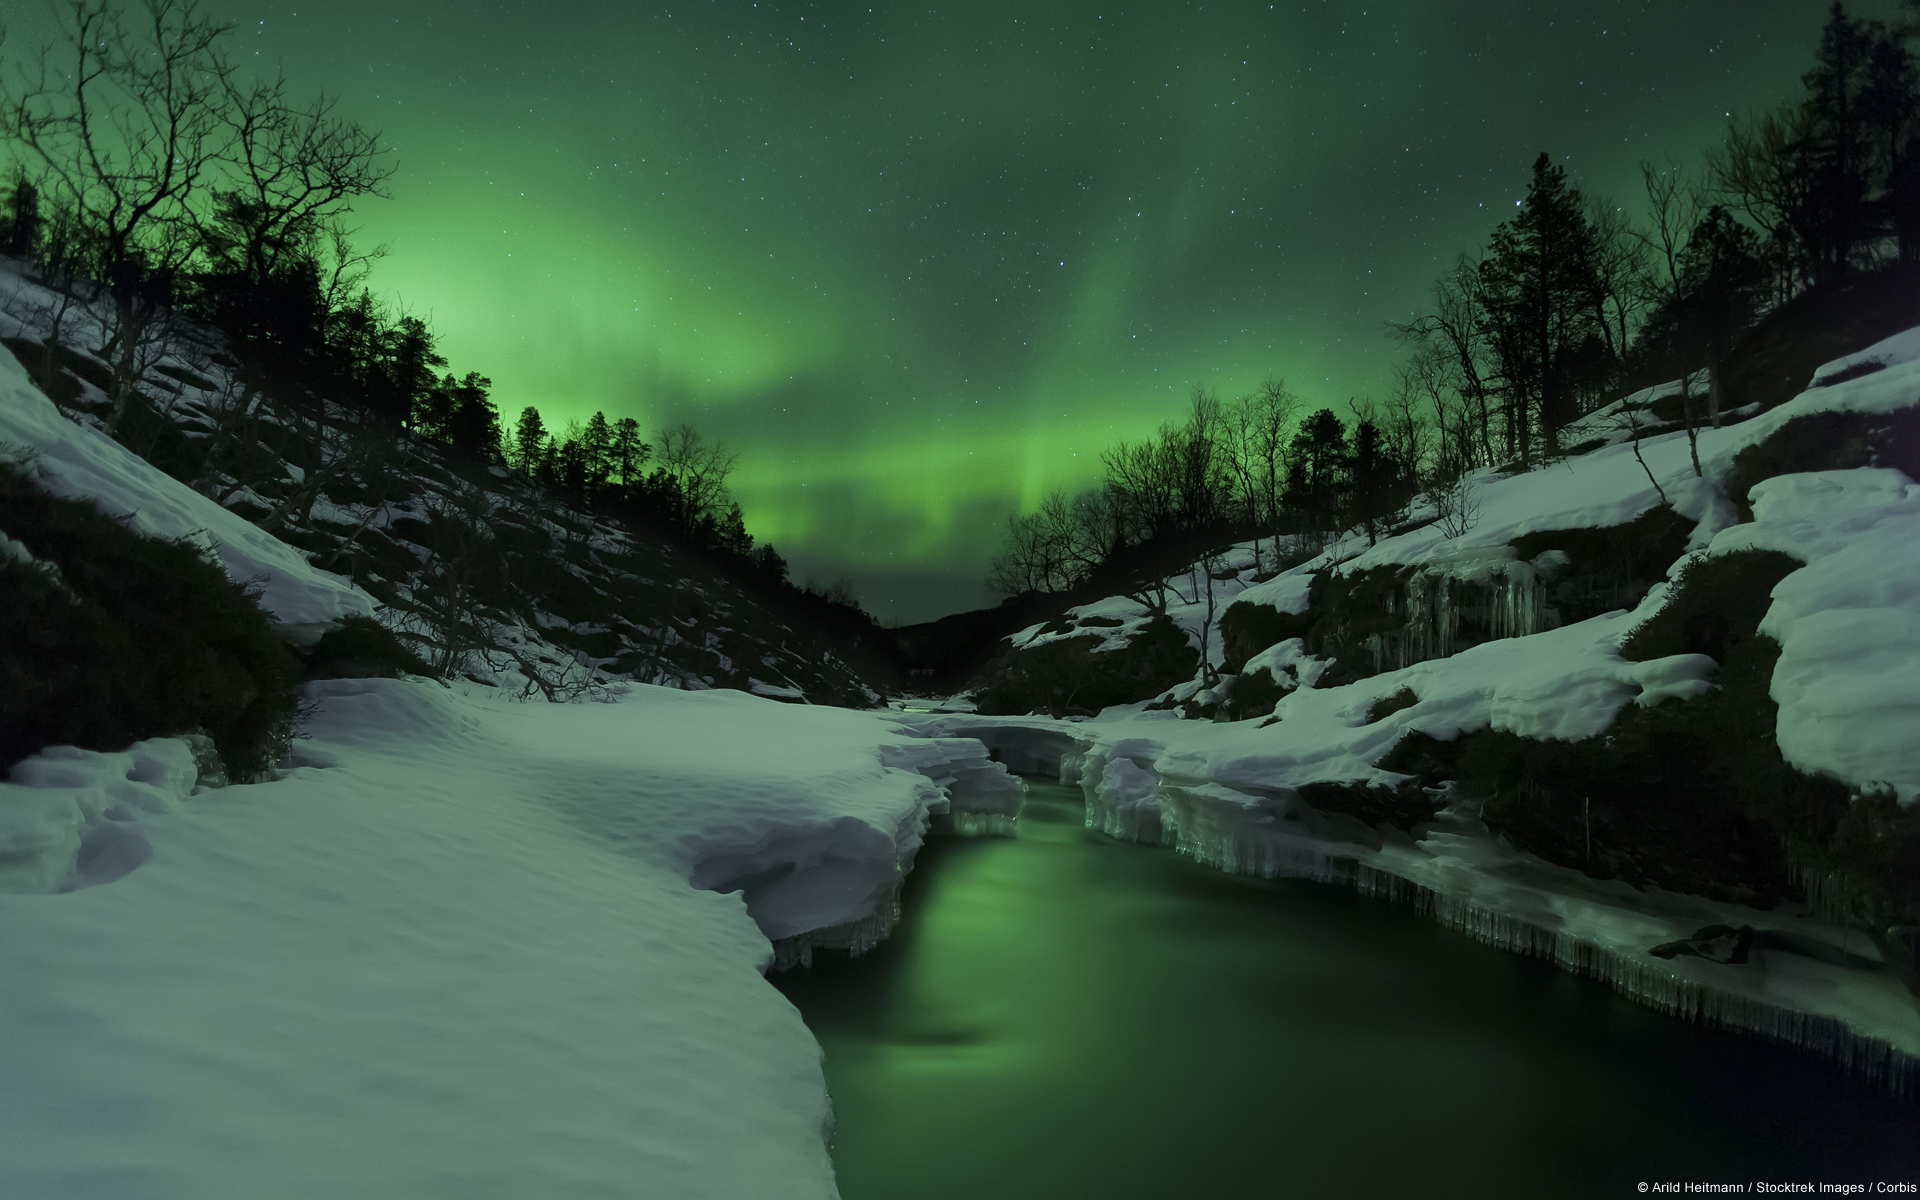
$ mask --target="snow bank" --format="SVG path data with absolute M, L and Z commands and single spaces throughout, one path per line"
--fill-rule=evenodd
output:
M 200 777 L 193 747 L 183 739 L 159 738 L 137 743 L 122 753 L 103 753 L 70 747 L 54 747 L 14 765 L 6 783 L 0 783 L 0 893 L 50 892 L 112 880 L 145 860 L 150 848 L 134 827 L 141 816 L 172 811 L 189 795 Z
M 17 459 L 24 450 L 37 480 L 58 496 L 95 501 L 108 514 L 126 518 L 133 529 L 158 538 L 192 540 L 208 550 L 237 582 L 262 582 L 261 605 L 294 641 L 311 642 L 345 617 L 372 614 L 374 600 L 344 578 L 311 566 L 300 552 L 162 472 L 98 430 L 70 421 L 36 388 L 12 353 L 0 353 L 0 454 Z
M 793 1009 L 761 976 L 779 940 L 822 923 L 873 927 L 917 849 L 930 814 L 950 805 L 1014 812 L 1020 789 L 975 741 L 914 739 L 884 715 L 782 704 L 733 692 L 636 688 L 618 704 L 543 705 L 477 699 L 418 681 L 352 680 L 316 685 L 320 710 L 281 781 L 196 793 L 179 812 L 131 822 L 152 857 L 108 887 L 0 898 L 1 1127 L 0 1193 L 194 1200 L 576 1196 L 799 1197 L 835 1194 L 825 1139 L 831 1118 L 816 1044 Z M 46 755 L 22 765 L 0 811 L 19 811 L 20 792 L 44 791 L 47 809 L 68 812 L 88 786 L 154 787 L 149 809 L 177 803 L 192 759 L 181 743 L 148 743 L 123 756 Z
M 1920 799 L 1920 487 L 1897 470 L 1863 469 L 1796 474 L 1762 481 L 1751 490 L 1755 521 L 1726 530 L 1711 542 L 1709 555 L 1759 548 L 1784 552 L 1808 563 L 1777 584 L 1759 631 L 1778 641 L 1783 649 L 1772 679 L 1771 694 L 1779 707 L 1776 737 L 1785 758 L 1802 770 L 1829 774 L 1858 786 L 1890 786 L 1904 805 Z

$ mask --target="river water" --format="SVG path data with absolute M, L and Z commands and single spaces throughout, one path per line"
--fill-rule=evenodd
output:
M 1118 843 L 1084 829 L 1078 790 L 1034 783 L 1017 839 L 935 840 L 922 853 L 906 890 L 906 918 L 889 943 L 858 959 L 821 954 L 813 968 L 775 977 L 821 1042 L 837 1121 L 833 1153 L 845 1200 L 1051 1197 L 1460 1196 L 1625 1197 L 1641 1182 L 1920 1182 L 1920 1108 L 1798 1052 L 1668 1019 L 1549 965 L 1482 946 L 1405 910 L 1331 886 L 1223 876 L 1164 849 Z

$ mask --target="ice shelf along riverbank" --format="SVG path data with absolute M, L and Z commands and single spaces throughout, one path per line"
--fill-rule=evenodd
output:
M 845 1200 L 1232 1197 L 1621 1197 L 1647 1179 L 1920 1181 L 1919 1109 L 1866 1080 L 1784 1047 L 1668 1019 L 1548 964 L 1479 946 L 1405 910 L 1307 881 L 1226 875 L 1161 849 L 1118 842 L 1085 827 L 1080 789 L 1033 783 L 1018 838 L 931 841 L 905 888 L 905 918 L 892 940 L 860 959 L 824 955 L 813 968 L 774 977 L 821 1041 L 836 1118 L 833 1158 Z
M 1346 884 L 1366 894 L 1412 905 L 1449 927 L 1500 948 L 1551 959 L 1568 970 L 1595 977 L 1656 1010 L 1802 1047 L 1904 1093 L 1920 1084 L 1920 1006 L 1866 938 L 1820 922 L 1801 905 L 1764 911 L 1590 877 L 1512 849 L 1486 830 L 1466 800 L 1451 803 L 1418 838 L 1316 813 L 1285 782 L 1271 739 L 1256 723 L 1193 722 L 1129 706 L 1084 722 L 929 713 L 910 719 L 929 736 L 979 738 L 1017 770 L 1050 773 L 1082 791 L 1088 826 L 1123 840 L 1167 846 L 1217 869 L 1264 878 L 1295 878 Z M 1651 948 L 1687 938 L 1706 925 L 1753 926 L 1759 939 L 1744 965 L 1697 957 L 1655 958 Z

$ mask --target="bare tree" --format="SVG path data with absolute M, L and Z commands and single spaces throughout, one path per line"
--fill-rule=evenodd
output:
M 1698 186 L 1688 179 L 1682 166 L 1670 160 L 1662 169 L 1647 160 L 1640 164 L 1646 196 L 1649 225 L 1637 234 L 1652 260 L 1650 283 L 1661 296 L 1671 295 L 1678 289 L 1682 270 L 1681 261 L 1690 233 L 1698 224 L 1705 211 Z
M 1478 523 L 1480 504 L 1476 482 L 1472 473 L 1463 473 L 1449 480 L 1436 482 L 1426 491 L 1427 498 L 1434 507 L 1438 524 L 1447 539 L 1457 539 L 1471 530 Z
M 1462 252 L 1452 269 L 1434 283 L 1432 306 L 1409 322 L 1392 324 L 1388 329 L 1400 341 L 1426 351 L 1423 384 L 1439 405 L 1442 390 L 1458 395 L 1477 443 L 1474 459 L 1488 464 L 1496 460 L 1492 435 L 1495 401 L 1489 364 L 1491 353 L 1485 334 L 1485 306 L 1478 260 Z M 1516 453 L 1517 423 L 1509 413 L 1504 434 L 1509 454 Z
M 330 409 L 323 401 L 316 400 L 309 406 L 291 406 L 286 416 L 299 444 L 310 449 L 312 457 L 308 463 L 299 467 L 293 488 L 256 524 L 271 533 L 287 525 L 304 526 L 309 522 L 313 506 L 331 485 L 364 471 L 376 457 L 374 448 L 391 437 L 384 431 L 375 430 L 363 411 L 350 417 L 347 409 Z
M 284 77 L 244 84 L 227 74 L 219 113 L 228 132 L 221 156 L 226 169 L 216 190 L 214 220 L 207 237 L 214 253 L 228 267 L 256 284 L 266 282 L 294 256 L 309 256 L 320 242 L 333 245 L 334 275 L 352 274 L 354 263 L 367 260 L 342 248 L 346 233 L 340 223 L 353 201 L 367 195 L 383 196 L 394 167 L 383 159 L 377 134 L 338 114 L 338 98 L 323 93 L 303 105 L 290 99 Z M 341 281 L 335 278 L 326 290 L 337 291 Z
M 1616 364 L 1624 359 L 1632 336 L 1655 296 L 1651 285 L 1648 243 L 1621 207 L 1598 197 L 1587 197 L 1586 215 L 1593 239 L 1594 299 L 1595 323 L 1603 332 L 1609 352 Z
M 447 492 L 430 498 L 427 507 L 426 557 L 413 581 L 410 598 L 412 614 L 422 625 L 423 656 L 445 678 L 473 670 L 476 655 L 505 652 L 501 625 L 493 612 L 508 583 L 507 563 L 492 527 L 501 499 L 463 481 Z
M 1192 594 L 1179 597 L 1190 605 L 1204 606 L 1198 639 L 1201 678 L 1203 686 L 1211 686 L 1218 682 L 1218 674 L 1211 660 L 1211 637 L 1218 611 L 1216 581 L 1216 576 L 1221 573 L 1227 562 L 1224 551 L 1218 547 L 1205 552 L 1190 565 L 1187 576 L 1188 591 Z
M 686 506 L 686 521 L 691 528 L 703 517 L 717 513 L 726 496 L 726 482 L 739 457 L 718 441 L 708 441 L 692 426 L 684 423 L 659 431 L 656 435 L 655 461 L 678 485 Z
M 1730 125 L 1723 147 L 1707 156 L 1709 178 L 1717 197 L 1769 236 L 1774 257 L 1776 302 L 1785 302 L 1811 281 L 1808 264 L 1796 250 L 1808 243 L 1810 231 L 1796 226 L 1796 216 L 1812 211 L 1810 197 L 1817 175 L 1809 158 L 1815 141 L 1810 117 L 1802 106 L 1789 106 L 1779 110 L 1758 114 Z
M 1226 456 L 1244 518 L 1255 532 L 1254 547 L 1256 572 L 1262 569 L 1260 534 L 1277 532 L 1288 474 L 1290 435 L 1303 402 L 1286 388 L 1283 381 L 1269 377 L 1256 392 L 1237 399 L 1226 412 Z
M 1167 436 L 1172 427 L 1163 424 L 1160 438 L 1149 437 L 1138 442 L 1120 442 L 1102 452 L 1101 458 L 1108 487 L 1127 513 L 1134 535 L 1145 538 L 1175 526 L 1179 512 L 1179 462 Z
M 232 26 L 203 14 L 195 0 L 147 0 L 129 19 L 112 0 L 74 0 L 66 11 L 60 42 L 43 50 L 37 64 L 11 72 L 0 92 L 0 131 L 30 163 L 56 207 L 70 210 L 86 234 L 94 292 L 88 299 L 101 334 L 100 356 L 111 369 L 109 430 L 118 430 L 145 374 L 167 339 L 172 282 L 195 251 L 193 199 L 215 169 L 227 139 L 221 109 L 233 69 L 217 45 Z
M 1613 431 L 1624 433 L 1630 438 L 1633 453 L 1660 499 L 1662 506 L 1670 506 L 1670 502 L 1664 490 L 1646 462 L 1641 452 L 1641 439 L 1644 432 L 1652 425 L 1647 420 L 1644 410 L 1622 402 L 1614 413 L 1610 414 L 1604 424 Z
M 1397 369 L 1387 398 L 1376 413 L 1355 415 L 1372 420 L 1381 431 L 1384 448 L 1404 478 L 1417 487 L 1428 475 L 1435 430 L 1422 414 L 1425 398 L 1422 392 L 1423 380 L 1414 363 L 1408 362 Z
M 202 398 L 201 407 L 214 426 L 203 452 L 200 469 L 191 486 L 224 506 L 235 496 L 263 480 L 266 472 L 275 468 L 278 459 L 261 445 L 260 435 L 268 399 L 264 390 L 242 371 L 221 372 L 214 389 Z

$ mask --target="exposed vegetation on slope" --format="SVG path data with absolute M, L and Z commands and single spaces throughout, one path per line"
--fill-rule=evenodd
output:
M 204 731 L 235 779 L 252 779 L 268 771 L 283 753 L 293 732 L 302 669 L 247 588 L 233 581 L 196 546 L 145 537 L 89 504 L 51 497 L 11 464 L 0 464 L 0 609 L 7 613 L 8 634 L 0 640 L 0 765 L 8 765 L 52 743 L 115 751 L 143 738 Z

